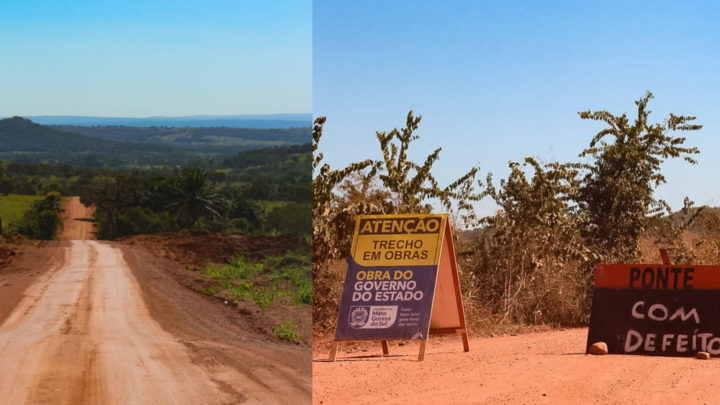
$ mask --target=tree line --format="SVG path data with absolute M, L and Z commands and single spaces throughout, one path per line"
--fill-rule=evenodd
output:
M 218 162 L 205 161 L 198 165 L 188 167 L 202 167 L 207 169 L 210 179 L 229 194 L 234 190 L 238 190 L 245 198 L 255 200 L 290 201 L 300 203 L 309 203 L 312 199 L 310 166 L 311 156 L 310 144 L 304 145 L 282 146 L 242 152 Z M 152 168 L 93 168 L 41 163 L 20 163 L 0 160 L 0 194 L 44 195 L 52 191 L 57 191 L 64 195 L 78 195 L 82 187 L 94 177 L 100 175 L 112 176 L 117 173 L 126 173 L 140 177 L 150 175 L 171 175 L 178 170 L 176 166 Z
M 117 169 L 76 167 L 68 165 L 30 164 L 0 161 L 0 194 L 45 195 L 54 191 L 66 196 L 79 194 L 87 204 L 96 204 L 99 229 L 99 237 L 111 239 L 132 234 L 171 231 L 191 227 L 199 227 L 215 231 L 309 235 L 311 227 L 311 144 L 274 147 L 243 152 L 219 162 L 207 161 L 196 169 L 185 169 L 174 167 Z
M 270 208 L 265 208 L 258 202 L 246 199 L 240 190 L 231 188 L 220 189 L 210 178 L 209 172 L 203 169 L 182 169 L 173 175 L 148 175 L 140 176 L 126 173 L 96 176 L 86 184 L 79 194 L 82 203 L 96 208 L 95 218 L 98 224 L 98 236 L 103 239 L 113 239 L 123 236 L 145 233 L 168 232 L 188 228 L 202 228 L 217 232 L 241 232 L 248 233 L 309 235 L 311 223 L 309 203 L 288 202 L 277 204 Z

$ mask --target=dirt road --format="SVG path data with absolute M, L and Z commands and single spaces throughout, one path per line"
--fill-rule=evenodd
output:
M 79 197 L 71 196 L 73 197 L 66 197 L 63 202 L 63 208 L 66 210 L 60 215 L 64 225 L 59 239 L 66 240 L 88 240 L 95 239 L 94 233 L 95 231 L 93 219 L 94 209 L 83 206 L 80 202 Z
M 163 266 L 174 265 L 139 249 L 114 243 L 85 240 L 54 241 L 41 248 L 26 252 L 9 268 L 0 269 L 0 402 L 12 404 L 214 404 L 263 403 L 310 403 L 310 350 L 276 343 L 243 328 L 242 317 L 228 308 L 220 307 L 185 289 L 163 272 Z M 88 238 L 89 227 L 80 224 L 78 228 L 66 227 L 65 237 Z M 67 218 L 83 218 L 92 214 L 87 211 L 76 211 L 71 199 Z
M 377 357 L 380 347 L 370 346 L 367 352 L 353 352 L 339 351 L 339 360 L 333 363 L 326 362 L 327 352 L 324 348 L 314 352 L 313 400 L 314 404 L 439 404 L 642 404 L 720 404 L 720 387 L 716 382 L 720 367 L 720 360 L 707 361 L 685 358 L 610 355 L 606 356 L 592 356 L 584 354 L 587 328 L 501 337 L 471 339 L 469 353 L 463 353 L 459 339 L 444 338 L 431 341 L 424 362 L 416 362 L 418 343 L 411 343 L 402 347 L 390 346 L 390 358 Z

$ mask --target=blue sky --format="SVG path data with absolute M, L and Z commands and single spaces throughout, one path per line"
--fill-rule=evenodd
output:
M 312 62 L 312 0 L 281 0 L 270 2 L 254 0 L 98 1 L 76 1 L 28 0 L 0 2 L 0 116 L 17 115 L 76 115 L 141 117 L 159 115 L 304 113 L 311 112 Z
M 508 175 L 507 163 L 533 155 L 545 161 L 578 161 L 577 156 L 602 125 L 578 118 L 577 111 L 604 109 L 616 114 L 635 112 L 634 102 L 650 90 L 656 95 L 650 106 L 654 120 L 661 121 L 670 113 L 697 116 L 704 130 L 687 134 L 688 144 L 700 147 L 699 164 L 694 167 L 679 161 L 664 164 L 668 182 L 655 193 L 678 209 L 686 195 L 699 204 L 720 205 L 720 158 L 720 23 L 720 4 L 711 2 L 529 1 L 459 1 L 433 2 L 368 0 L 360 2 L 333 0 L 315 2 L 313 13 L 313 114 L 328 116 L 321 148 L 328 162 L 336 167 L 369 157 L 381 158 L 374 131 L 403 127 L 408 109 L 423 117 L 412 156 L 420 161 L 438 145 L 443 148 L 435 175 L 444 185 L 479 163 L 483 180 L 489 170 L 497 180 Z M 491 214 L 494 206 L 488 199 L 479 205 L 480 214 Z

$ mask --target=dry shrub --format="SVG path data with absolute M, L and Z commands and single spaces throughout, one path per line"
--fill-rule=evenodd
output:
M 666 181 L 659 168 L 667 158 L 681 158 L 692 164 L 699 149 L 683 146 L 686 138 L 671 136 L 674 131 L 696 131 L 702 126 L 692 123 L 695 117 L 670 115 L 661 123 L 649 123 L 648 103 L 653 95 L 649 93 L 636 102 L 637 115 L 633 123 L 625 114 L 615 116 L 607 111 L 579 112 L 580 118 L 603 122 L 607 126 L 597 133 L 580 156 L 589 158 L 589 163 L 539 163 L 534 157 L 510 164 L 511 174 L 496 189 L 489 174 L 485 191 L 478 195 L 472 190 L 477 167 L 443 189 L 438 187 L 431 170 L 440 150 L 431 153 L 422 165 L 409 160 L 406 153 L 420 120 L 410 112 L 404 129 L 377 133 L 384 160 L 357 162 L 341 170 L 331 170 L 327 165 L 319 166 L 322 155 L 314 157 L 314 168 L 319 170 L 314 180 L 314 258 L 315 296 L 314 321 L 317 329 L 329 329 L 334 323 L 345 270 L 344 262 L 337 261 L 349 251 L 352 224 L 360 213 L 410 213 L 430 210 L 426 201 L 439 200 L 449 212 L 453 200 L 462 229 L 476 221 L 471 203 L 485 197 L 492 198 L 499 207 L 498 213 L 479 220 L 480 227 L 471 232 L 462 232 L 456 242 L 463 300 L 470 324 L 482 332 L 534 325 L 571 326 L 585 325 L 589 319 L 594 268 L 597 263 L 629 262 L 657 255 L 657 247 L 668 248 L 674 262 L 716 263 L 720 250 L 720 217 L 693 209 L 687 202 L 683 212 L 658 217 L 668 205 L 652 196 L 656 187 Z M 323 119 L 314 126 L 315 150 L 322 131 Z M 697 218 L 706 222 L 701 233 L 691 227 Z M 347 183 L 348 176 L 365 171 L 359 181 Z

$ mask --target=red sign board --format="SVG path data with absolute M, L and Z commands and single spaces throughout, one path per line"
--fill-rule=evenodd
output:
M 671 265 L 667 264 L 600 264 L 596 267 L 594 292 L 587 346 L 587 351 L 593 343 L 603 342 L 607 344 L 609 353 L 672 356 L 691 356 L 700 351 L 708 352 L 713 355 L 720 355 L 720 266 Z

